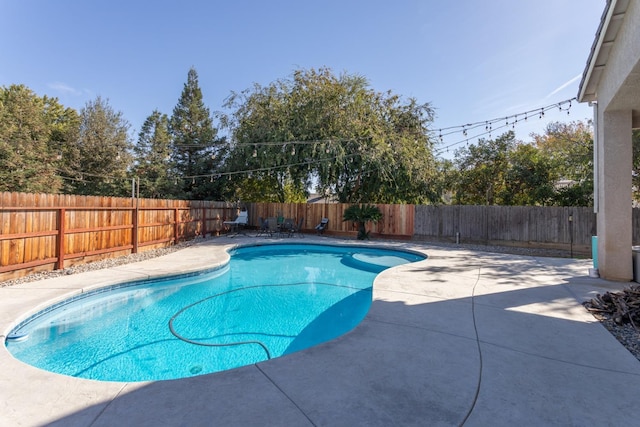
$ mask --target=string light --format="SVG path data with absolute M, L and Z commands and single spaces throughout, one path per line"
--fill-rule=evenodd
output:
M 434 151 L 434 154 L 437 155 L 443 152 L 448 152 L 449 148 L 467 142 L 469 138 L 476 138 L 487 135 L 491 138 L 493 131 L 505 128 L 510 125 L 513 130 L 518 122 L 518 117 L 524 116 L 524 121 L 527 122 L 530 115 L 537 115 L 540 119 L 544 118 L 546 111 L 552 108 L 558 108 L 562 111 L 566 110 L 568 114 L 572 105 L 572 101 L 576 101 L 576 97 L 542 107 L 508 116 L 473 123 L 469 123 L 438 129 L 438 138 L 441 144 L 445 141 L 443 137 L 461 133 L 462 138 L 455 142 L 446 145 Z M 484 130 L 471 136 L 468 134 L 484 126 Z M 501 125 L 493 126 L 501 123 Z
M 460 140 L 435 150 L 433 154 L 437 155 L 444 151 L 449 152 L 449 148 L 462 143 L 469 145 L 469 139 L 477 138 L 488 134 L 490 138 L 494 130 L 505 128 L 511 124 L 511 128 L 515 128 L 520 116 L 524 116 L 524 121 L 528 121 L 529 115 L 538 115 L 543 118 L 546 110 L 557 107 L 561 111 L 566 111 L 569 115 L 572 102 L 577 98 L 573 98 L 558 103 L 505 117 L 443 128 L 438 128 L 438 138 L 440 143 L 444 142 L 444 137 L 460 132 L 464 138 Z M 268 141 L 245 144 L 253 147 L 252 157 L 257 157 L 259 146 L 276 147 L 282 147 L 286 150 L 287 145 L 291 145 L 291 156 L 296 154 L 295 145 L 324 145 L 326 154 L 330 154 L 332 145 L 360 141 L 364 138 L 357 138 L 353 139 L 332 139 L 301 141 Z M 231 180 L 231 175 L 242 174 L 251 174 L 257 172 L 266 172 L 279 169 L 297 166 L 305 166 L 310 167 L 312 163 L 316 163 L 317 159 L 305 162 L 247 170 L 218 173 L 215 177 L 220 178 L 226 175 Z M 210 182 L 214 181 L 214 174 L 175 177 L 174 184 L 178 185 L 178 179 L 191 179 L 193 185 L 197 179 L 209 177 Z M 128 180 L 131 178 L 115 177 L 85 173 L 84 175 L 107 179 L 121 179 Z M 184 144 L 175 148 L 212 148 L 198 144 Z M 80 175 L 75 178 L 62 177 L 60 178 L 84 182 L 84 176 Z M 470 136 L 471 132 L 484 126 L 484 131 Z M 357 154 L 346 155 L 347 160 L 352 162 Z M 321 160 L 326 161 L 338 158 L 338 155 Z M 503 121 L 503 125 L 493 126 Z M 241 143 L 237 145 L 245 145 Z

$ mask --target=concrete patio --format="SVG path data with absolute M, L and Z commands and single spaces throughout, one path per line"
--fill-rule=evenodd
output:
M 63 376 L 36 369 L 13 358 L 4 346 L 0 349 L 0 426 L 8 426 L 336 426 L 450 426 L 523 425 L 538 426 L 635 425 L 640 415 L 640 362 L 582 307 L 581 302 L 598 292 L 622 289 L 626 284 L 587 277 L 592 261 L 507 255 L 434 246 L 417 242 L 377 242 L 372 243 L 415 250 L 428 254 L 426 261 L 395 267 L 380 274 L 374 283 L 373 301 L 369 314 L 356 329 L 331 342 L 291 355 L 230 371 L 178 380 L 143 383 L 100 382 Z M 241 237 L 234 239 L 216 238 L 159 258 L 118 267 L 0 288 L 0 332 L 3 340 L 15 323 L 52 302 L 91 288 L 128 280 L 195 270 L 227 261 L 226 247 L 270 240 Z M 310 243 L 356 243 L 308 237 L 299 241 Z

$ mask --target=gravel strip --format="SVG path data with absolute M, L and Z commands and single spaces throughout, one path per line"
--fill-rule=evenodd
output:
M 115 258 L 110 258 L 61 270 L 46 271 L 11 280 L 0 282 L 0 287 L 4 287 L 77 273 L 114 267 L 115 266 L 147 260 L 177 251 L 201 242 L 203 238 L 198 238 L 184 242 L 171 246 Z M 505 247 L 463 244 L 456 245 L 444 243 L 423 242 L 427 245 L 466 249 L 471 250 L 527 256 L 539 256 L 569 258 L 568 251 L 531 248 Z M 640 332 L 628 324 L 618 325 L 612 320 L 604 316 L 594 316 L 610 333 L 640 361 Z
M 197 238 L 192 240 L 179 243 L 168 247 L 155 249 L 119 257 L 105 259 L 89 263 L 76 265 L 72 267 L 61 270 L 52 270 L 39 272 L 15 279 L 0 282 L 0 287 L 12 286 L 18 284 L 36 281 L 90 271 L 104 269 L 154 258 L 180 250 L 201 242 L 205 239 Z
M 610 318 L 595 316 L 608 331 L 640 361 L 640 331 L 636 330 L 631 324 L 618 325 Z

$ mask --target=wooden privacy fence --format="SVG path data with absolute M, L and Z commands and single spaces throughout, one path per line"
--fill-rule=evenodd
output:
M 169 245 L 201 235 L 219 232 L 223 227 L 223 221 L 235 217 L 235 208 L 230 204 L 222 202 L 161 200 L 16 193 L 0 193 L 0 281 L 42 270 L 58 269 L 107 257 L 119 256 Z
M 14 193 L 0 193 L 0 282 L 41 270 L 60 269 L 106 257 L 119 256 L 169 245 L 198 236 L 223 231 L 223 222 L 237 217 L 238 205 L 224 202 L 145 199 Z M 596 217 L 591 208 L 583 207 L 461 206 L 398 205 L 381 204 L 382 221 L 368 225 L 372 238 L 409 239 L 561 249 L 584 255 L 591 254 L 591 236 L 596 235 Z M 261 218 L 278 217 L 302 220 L 302 232 L 312 233 L 322 218 L 329 218 L 327 235 L 356 237 L 355 224 L 341 220 L 348 204 L 247 203 L 239 206 L 248 211 L 250 228 L 258 228 Z M 640 209 L 633 209 L 633 245 L 640 245 Z
M 302 230 L 308 232 L 314 232 L 315 226 L 320 223 L 322 218 L 328 218 L 329 222 L 327 234 L 347 236 L 355 236 L 357 231 L 353 223 L 342 221 L 344 211 L 352 204 L 341 204 L 335 203 L 323 204 L 266 203 L 251 203 L 246 206 L 249 216 L 249 222 L 254 226 L 258 226 L 261 218 L 265 219 L 271 217 L 291 218 L 298 222 L 303 220 Z M 373 237 L 401 239 L 411 239 L 414 229 L 414 205 L 401 205 L 377 204 L 384 216 L 377 224 L 370 223 L 367 227 Z
M 591 236 L 596 235 L 596 216 L 590 207 L 546 207 L 524 206 L 469 206 L 465 205 L 429 206 L 416 206 L 414 238 L 465 243 L 477 243 L 495 245 L 527 246 L 570 250 L 582 254 L 591 254 Z
M 586 255 L 591 254 L 591 236 L 596 234 L 596 217 L 591 207 L 486 206 L 448 205 L 443 206 L 421 205 L 377 205 L 383 213 L 383 218 L 379 223 L 367 225 L 373 238 L 413 239 L 422 240 L 559 249 Z M 252 225 L 259 225 L 259 218 L 280 217 L 299 219 L 304 218 L 303 229 L 311 233 L 322 217 L 330 218 L 326 234 L 356 236 L 356 229 L 352 223 L 342 221 L 344 210 L 351 204 L 312 204 L 257 203 L 246 205 Z M 640 242 L 640 210 L 634 210 L 634 224 L 638 223 L 639 227 L 634 227 L 634 242 Z

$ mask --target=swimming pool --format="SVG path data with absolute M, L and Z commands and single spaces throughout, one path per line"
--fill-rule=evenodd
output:
M 245 246 L 231 251 L 230 263 L 221 268 L 168 278 L 126 283 L 85 293 L 42 310 L 16 326 L 6 338 L 7 349 L 17 358 L 36 367 L 71 376 L 108 381 L 145 381 L 181 378 L 226 370 L 263 361 L 304 349 L 335 338 L 349 331 L 363 319 L 370 307 L 373 280 L 380 271 L 392 266 L 424 259 L 423 255 L 400 251 L 365 247 L 300 244 Z

